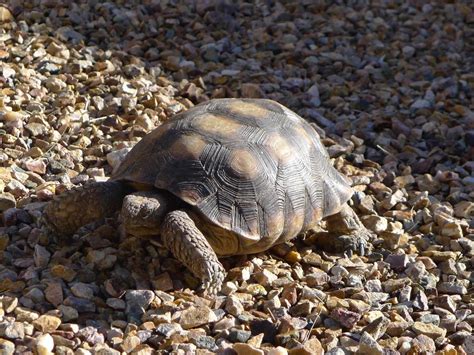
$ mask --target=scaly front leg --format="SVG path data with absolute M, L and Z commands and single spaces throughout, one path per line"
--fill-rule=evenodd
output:
M 215 294 L 220 290 L 226 275 L 225 269 L 219 261 L 216 254 L 207 240 L 195 225 L 193 221 L 185 211 L 177 210 L 167 214 L 162 226 L 161 236 L 164 244 L 173 254 L 180 261 L 197 277 L 201 279 L 203 283 L 202 287 L 205 293 L 211 295 Z

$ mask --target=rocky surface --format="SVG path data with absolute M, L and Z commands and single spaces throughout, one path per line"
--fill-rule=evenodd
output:
M 108 1 L 11 1 L 0 7 L 0 279 L 0 353 L 75 354 L 150 354 L 155 350 L 180 354 L 348 354 L 415 354 L 419 353 L 474 354 L 473 274 L 474 252 L 474 12 L 470 3 L 406 2 L 347 6 L 311 1 Z M 317 248 L 317 230 L 263 254 L 222 260 L 229 273 L 220 295 L 208 300 L 194 291 L 199 283 L 156 241 L 145 241 L 123 235 L 116 217 L 79 230 L 74 236 L 53 236 L 40 226 L 43 205 L 56 194 L 91 180 L 103 182 L 135 143 L 166 119 L 202 101 L 220 97 L 264 97 L 279 101 L 315 124 L 336 167 L 352 179 L 356 192 L 351 202 L 365 225 L 377 235 L 372 254 L 362 257 L 324 252 Z

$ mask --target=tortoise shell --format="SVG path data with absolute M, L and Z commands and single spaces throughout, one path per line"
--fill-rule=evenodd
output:
M 192 206 L 202 220 L 197 227 L 209 225 L 214 235 L 212 244 L 220 255 L 257 252 L 292 238 L 301 232 L 309 229 L 326 216 L 337 213 L 353 192 L 346 178 L 334 169 L 316 131 L 303 119 L 292 111 L 272 100 L 254 99 L 215 99 L 196 106 L 162 124 L 136 144 L 113 175 L 112 179 L 148 185 L 168 191 Z M 232 238 L 237 239 L 230 251 L 225 240 L 218 242 L 220 238 Z

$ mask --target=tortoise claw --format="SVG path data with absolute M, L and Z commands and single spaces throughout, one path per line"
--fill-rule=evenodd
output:
M 202 283 L 200 290 L 203 294 L 211 296 L 216 295 L 220 291 L 221 287 L 226 275 L 225 269 L 220 264 L 212 263 L 208 263 L 206 272 L 206 276 L 203 278 Z
M 370 240 L 374 238 L 369 231 L 365 230 L 359 230 L 347 235 L 342 235 L 335 237 L 335 245 L 336 249 L 342 250 L 346 253 L 350 253 L 349 257 L 354 252 L 362 256 L 370 254 L 372 247 Z
M 364 228 L 348 234 L 336 235 L 329 233 L 318 233 L 318 237 L 316 240 L 316 247 L 320 248 L 327 251 L 341 253 L 345 253 L 349 258 L 355 253 L 362 256 L 370 254 L 373 248 L 370 242 L 373 238 L 372 233 Z
M 173 254 L 180 261 L 197 277 L 202 280 L 201 290 L 206 294 L 210 295 L 214 295 L 221 289 L 222 283 L 226 275 L 225 270 L 208 241 L 195 225 L 193 221 L 185 211 L 176 210 L 171 212 L 166 215 L 162 228 L 161 235 L 163 243 Z

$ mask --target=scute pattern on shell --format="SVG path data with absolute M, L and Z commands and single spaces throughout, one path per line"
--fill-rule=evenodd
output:
M 169 191 L 196 208 L 206 218 L 238 238 L 240 244 L 233 250 L 217 250 L 218 254 L 236 254 L 262 251 L 272 245 L 292 238 L 311 227 L 324 217 L 338 212 L 340 206 L 350 198 L 352 190 L 344 177 L 334 169 L 316 131 L 298 115 L 272 100 L 236 99 L 218 99 L 201 104 L 173 118 L 142 139 L 132 150 L 112 178 L 116 180 L 126 180 L 151 185 Z

